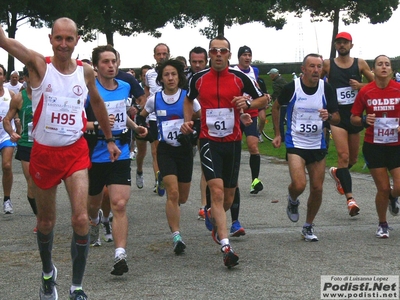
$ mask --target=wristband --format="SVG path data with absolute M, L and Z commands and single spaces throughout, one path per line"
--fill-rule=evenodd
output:
M 250 109 L 251 105 L 251 102 L 248 100 L 246 100 L 246 104 L 248 108 L 246 109 Z
M 105 140 L 107 144 L 111 142 L 115 143 L 115 137 L 110 137 L 112 138 L 105 139 Z
M 366 118 L 367 117 L 365 114 L 362 118 L 362 125 L 364 128 L 368 128 L 370 125 L 367 123 Z

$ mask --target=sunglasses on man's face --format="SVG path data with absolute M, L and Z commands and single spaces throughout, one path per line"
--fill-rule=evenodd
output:
M 231 51 L 227 48 L 210 48 L 209 51 L 209 53 L 214 55 L 218 54 L 218 52 L 222 54 L 223 55 L 228 53 Z

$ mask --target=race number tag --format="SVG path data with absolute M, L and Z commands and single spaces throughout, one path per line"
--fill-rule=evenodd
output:
M 105 102 L 108 114 L 109 115 L 114 115 L 115 119 L 114 125 L 111 128 L 111 130 L 125 130 L 126 128 L 126 122 L 127 118 L 125 100 L 117 100 L 119 101 L 115 101 Z
M 318 109 L 314 108 L 307 108 L 299 107 L 297 113 L 296 128 L 296 132 L 307 136 L 321 134 L 322 130 L 322 125 L 323 123 L 320 116 L 319 117 L 319 113 Z
M 183 124 L 184 120 L 182 119 L 173 119 L 175 120 L 162 121 L 161 124 L 162 132 L 164 140 L 166 143 L 174 147 L 177 147 L 181 145 L 177 140 L 178 135 L 181 134 L 180 129 Z
M 343 88 L 338 88 L 336 89 L 337 95 L 338 104 L 341 105 L 346 105 L 354 103 L 357 93 L 358 95 L 358 90 L 354 90 L 350 87 L 341 87 Z
M 221 108 L 217 109 L 206 109 L 206 122 L 208 129 L 208 134 L 213 137 L 217 137 L 221 138 L 229 135 L 233 133 L 234 123 L 235 119 L 234 110 L 233 108 Z
M 46 132 L 59 134 L 62 135 L 74 135 L 83 128 L 82 115 L 82 110 L 84 102 L 81 99 L 77 98 L 74 99 L 70 98 L 45 94 L 46 101 L 45 130 Z
M 399 118 L 376 118 L 374 125 L 374 143 L 394 143 L 398 142 L 398 136 Z

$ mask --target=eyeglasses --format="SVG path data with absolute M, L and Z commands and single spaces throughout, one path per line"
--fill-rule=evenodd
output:
M 229 53 L 227 52 L 229 52 L 231 51 L 227 48 L 210 48 L 209 51 L 209 53 L 214 55 L 218 54 L 219 51 L 222 55 Z

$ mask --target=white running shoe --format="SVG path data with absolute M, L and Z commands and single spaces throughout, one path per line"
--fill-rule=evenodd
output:
M 3 209 L 5 214 L 13 214 L 13 209 L 12 204 L 10 199 L 6 201 L 3 204 Z
M 142 189 L 144 185 L 144 181 L 143 172 L 140 176 L 137 172 L 136 175 L 136 184 L 139 189 Z
M 318 239 L 316 235 L 314 234 L 314 230 L 312 225 L 305 227 L 302 228 L 302 235 L 305 241 L 308 241 L 313 242 L 318 241 Z
M 378 226 L 378 228 L 376 232 L 376 237 L 379 238 L 389 238 L 389 227 L 383 226 Z

